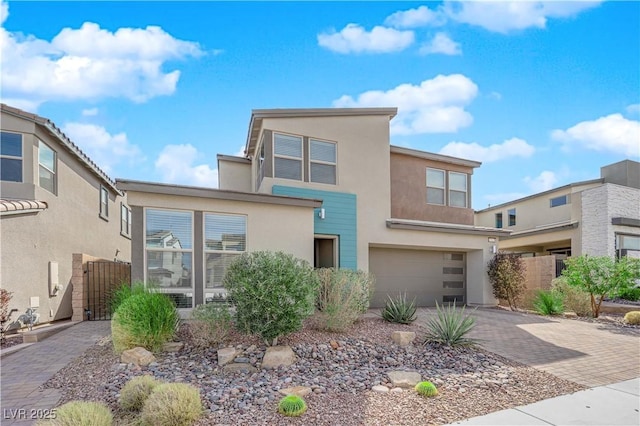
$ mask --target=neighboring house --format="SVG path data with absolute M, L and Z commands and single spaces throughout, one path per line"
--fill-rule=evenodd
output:
M 511 235 L 500 239 L 499 248 L 505 251 L 520 253 L 529 256 L 537 256 L 553 254 L 560 258 L 585 254 L 600 256 L 629 256 L 640 257 L 640 163 L 628 160 L 601 167 L 601 178 L 570 184 L 476 212 L 476 224 L 512 230 Z
M 83 253 L 100 258 L 129 261 L 131 222 L 125 194 L 116 187 L 114 182 L 48 119 L 2 104 L 1 113 L 0 168 L 0 229 L 1 235 L 0 280 L 1 287 L 13 293 L 9 309 L 19 309 L 10 319 L 15 320 L 31 306 L 36 304 L 40 322 L 70 318 L 72 314 L 72 253 Z
M 477 305 L 495 305 L 485 266 L 495 251 L 496 238 L 510 233 L 490 226 L 475 226 L 471 203 L 472 173 L 481 163 L 389 145 L 389 123 L 396 113 L 396 108 L 364 108 L 360 109 L 290 109 L 254 110 L 250 121 L 244 157 L 218 155 L 220 190 L 118 180 L 117 187 L 126 192 L 133 212 L 132 273 L 135 279 L 153 279 L 158 257 L 170 253 L 181 256 L 189 278 L 162 290 L 171 294 L 186 308 L 223 296 L 222 279 L 227 266 L 239 253 L 264 249 L 286 251 L 319 267 L 350 268 L 373 272 L 377 278 L 372 307 L 383 306 L 387 296 L 405 292 L 422 306 L 454 301 Z M 162 248 L 155 244 L 158 232 L 180 235 L 181 248 Z

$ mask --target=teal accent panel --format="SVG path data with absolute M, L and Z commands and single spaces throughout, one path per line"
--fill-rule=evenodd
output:
M 322 206 L 325 210 L 325 220 L 319 217 L 319 208 L 315 209 L 314 220 L 314 234 L 335 235 L 339 236 L 339 268 L 357 269 L 357 200 L 356 195 L 347 193 L 274 185 L 271 192 L 275 195 L 280 195 L 324 200 Z

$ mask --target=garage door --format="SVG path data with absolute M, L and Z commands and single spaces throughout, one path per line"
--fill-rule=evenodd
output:
M 464 298 L 466 287 L 466 261 L 464 253 L 387 248 L 370 248 L 369 257 L 369 270 L 376 276 L 376 287 L 372 300 L 371 307 L 383 307 L 387 299 L 387 295 L 394 297 L 400 292 L 406 292 L 408 300 L 416 299 L 417 306 L 435 306 L 436 301 L 440 304 L 449 302 L 464 303 Z

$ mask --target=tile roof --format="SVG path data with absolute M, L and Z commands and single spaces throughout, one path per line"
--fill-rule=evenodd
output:
M 0 215 L 20 214 L 31 213 L 36 213 L 43 210 L 47 209 L 47 203 L 42 201 L 26 200 L 10 200 L 0 199 Z

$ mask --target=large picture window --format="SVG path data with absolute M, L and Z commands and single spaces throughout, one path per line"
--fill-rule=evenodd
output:
M 175 301 L 178 308 L 193 308 L 193 213 L 189 212 L 151 209 L 145 209 L 145 215 L 146 281 L 157 286 L 160 291 L 169 295 Z
M 426 175 L 427 197 L 427 203 L 430 204 L 445 205 L 445 172 L 442 170 L 427 168 Z
M 309 143 L 310 147 L 310 181 L 313 182 L 329 184 L 336 184 L 336 165 L 337 161 L 336 148 L 336 143 L 310 139 Z
M 41 141 L 39 141 L 39 150 L 38 154 L 39 162 L 39 186 L 54 194 L 56 193 L 56 153 L 47 145 Z
M 17 133 L 3 132 L 0 133 L 0 180 L 4 181 L 19 182 L 23 182 L 23 158 L 22 135 Z
M 274 177 L 296 180 L 302 180 L 302 144 L 303 140 L 302 137 L 273 133 L 274 143 Z
M 246 251 L 246 216 L 236 215 L 205 213 L 204 218 L 205 285 L 205 303 L 226 298 L 226 292 L 223 287 L 223 279 L 229 265 L 237 256 Z

